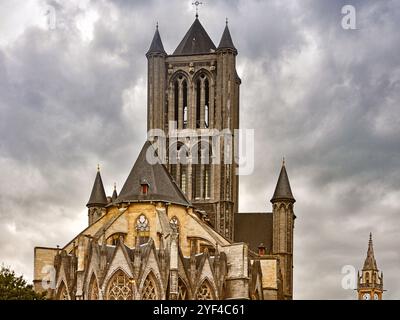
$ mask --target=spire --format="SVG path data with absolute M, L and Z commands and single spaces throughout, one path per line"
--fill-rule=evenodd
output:
M 369 241 L 368 246 L 367 256 L 365 261 L 364 264 L 363 270 L 378 270 L 376 261 L 374 256 L 373 245 L 372 237 L 372 233 L 370 233 Z
M 209 36 L 197 17 L 196 18 L 192 25 L 189 29 L 184 37 L 172 55 L 180 55 L 199 54 L 210 53 L 215 51 L 216 49 L 215 45 Z
M 225 49 L 231 49 L 237 52 L 237 51 L 233 43 L 230 32 L 228 26 L 228 20 L 226 17 L 226 25 L 223 33 L 219 44 L 218 46 L 218 50 Z
M 272 204 L 273 203 L 280 200 L 288 200 L 294 202 L 295 202 L 291 189 L 288 176 L 286 169 L 285 162 L 284 158 L 283 160 L 282 167 L 280 173 L 276 187 L 274 194 L 271 200 Z
M 114 183 L 114 188 L 112 196 L 112 200 L 114 203 L 117 198 L 118 196 L 116 189 L 116 183 Z
M 166 54 L 165 50 L 164 49 L 160 34 L 158 28 L 158 21 L 156 25 L 156 30 L 152 41 L 149 49 L 146 55 L 148 58 L 150 54 L 157 53 Z
M 98 165 L 98 168 L 95 180 L 89 200 L 87 204 L 87 207 L 91 207 L 95 206 L 104 207 L 107 203 L 107 199 L 104 188 L 100 172 L 100 169 Z

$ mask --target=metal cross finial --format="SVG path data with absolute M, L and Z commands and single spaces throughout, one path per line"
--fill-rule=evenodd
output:
M 198 6 L 204 4 L 202 2 L 196 1 L 191 4 L 195 6 L 196 6 L 196 18 L 198 18 Z
M 100 170 L 100 166 L 101 165 L 97 164 L 97 169 L 98 173 Z
M 226 25 L 228 25 L 228 18 L 226 16 Z

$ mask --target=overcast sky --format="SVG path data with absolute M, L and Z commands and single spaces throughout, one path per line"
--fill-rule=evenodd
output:
M 241 80 L 241 128 L 255 128 L 256 148 L 255 170 L 252 175 L 240 178 L 240 211 L 271 211 L 270 201 L 281 165 L 282 156 L 286 157 L 287 168 L 296 202 L 294 289 L 296 299 L 355 299 L 355 291 L 341 288 L 342 267 L 349 264 L 360 270 L 366 255 L 369 232 L 373 232 L 377 265 L 384 272 L 385 298 L 400 298 L 400 59 L 400 1 L 394 0 L 239 1 L 208 0 L 200 9 L 200 20 L 215 43 L 219 43 L 227 16 L 233 40 L 238 50 L 237 65 Z M 0 5 L 0 168 L 0 261 L 32 280 L 34 246 L 63 246 L 87 225 L 87 202 L 99 162 L 107 193 L 111 194 L 114 181 L 121 188 L 146 137 L 146 52 L 150 44 L 157 20 L 166 52 L 172 53 L 194 20 L 194 11 L 190 0 L 150 1 L 81 1 L 1 0 Z M 341 7 L 350 3 L 356 8 L 357 30 L 344 30 L 341 25 Z

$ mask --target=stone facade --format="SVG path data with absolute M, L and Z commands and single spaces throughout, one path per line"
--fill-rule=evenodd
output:
M 154 135 L 144 145 L 119 195 L 115 189 L 111 197 L 106 196 L 99 169 L 87 204 L 89 226 L 62 248 L 35 247 L 34 276 L 35 291 L 46 291 L 50 299 L 109 300 L 113 299 L 136 300 L 159 299 L 198 300 L 247 299 L 260 300 L 293 299 L 293 258 L 294 198 L 291 191 L 285 165 L 283 164 L 272 200 L 272 213 L 238 214 L 238 184 L 237 165 L 226 160 L 224 141 L 216 147 L 222 156 L 222 164 L 193 162 L 195 154 L 204 155 L 203 149 L 214 157 L 215 147 L 208 139 L 205 147 L 192 142 L 192 135 L 187 140 L 187 130 L 191 130 L 204 141 L 203 132 L 229 130 L 231 139 L 234 129 L 239 129 L 239 87 L 241 83 L 236 71 L 236 51 L 227 24 L 218 47 L 216 48 L 197 18 L 173 54 L 168 55 L 164 50 L 158 28 L 146 56 L 148 60 L 148 129 L 168 132 L 172 125 L 183 132 L 184 141 L 177 141 L 177 159 L 188 158 L 188 162 L 173 163 L 173 154 L 168 152 L 166 165 L 160 162 L 150 164 L 146 157 L 149 152 L 159 159 L 163 158 L 160 146 L 160 136 Z M 255 235 L 253 231 L 254 225 L 261 226 Z M 240 217 L 240 224 L 235 224 L 235 216 Z M 235 153 L 234 145 L 230 149 L 231 155 Z M 170 143 L 171 135 L 165 138 Z

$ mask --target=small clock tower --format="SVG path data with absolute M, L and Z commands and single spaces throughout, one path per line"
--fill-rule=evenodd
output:
M 357 285 L 358 297 L 359 300 L 382 300 L 383 288 L 383 273 L 378 270 L 376 261 L 374 255 L 372 238 L 372 234 L 370 233 L 367 255 L 362 271 L 361 276 L 358 272 L 358 281 Z

